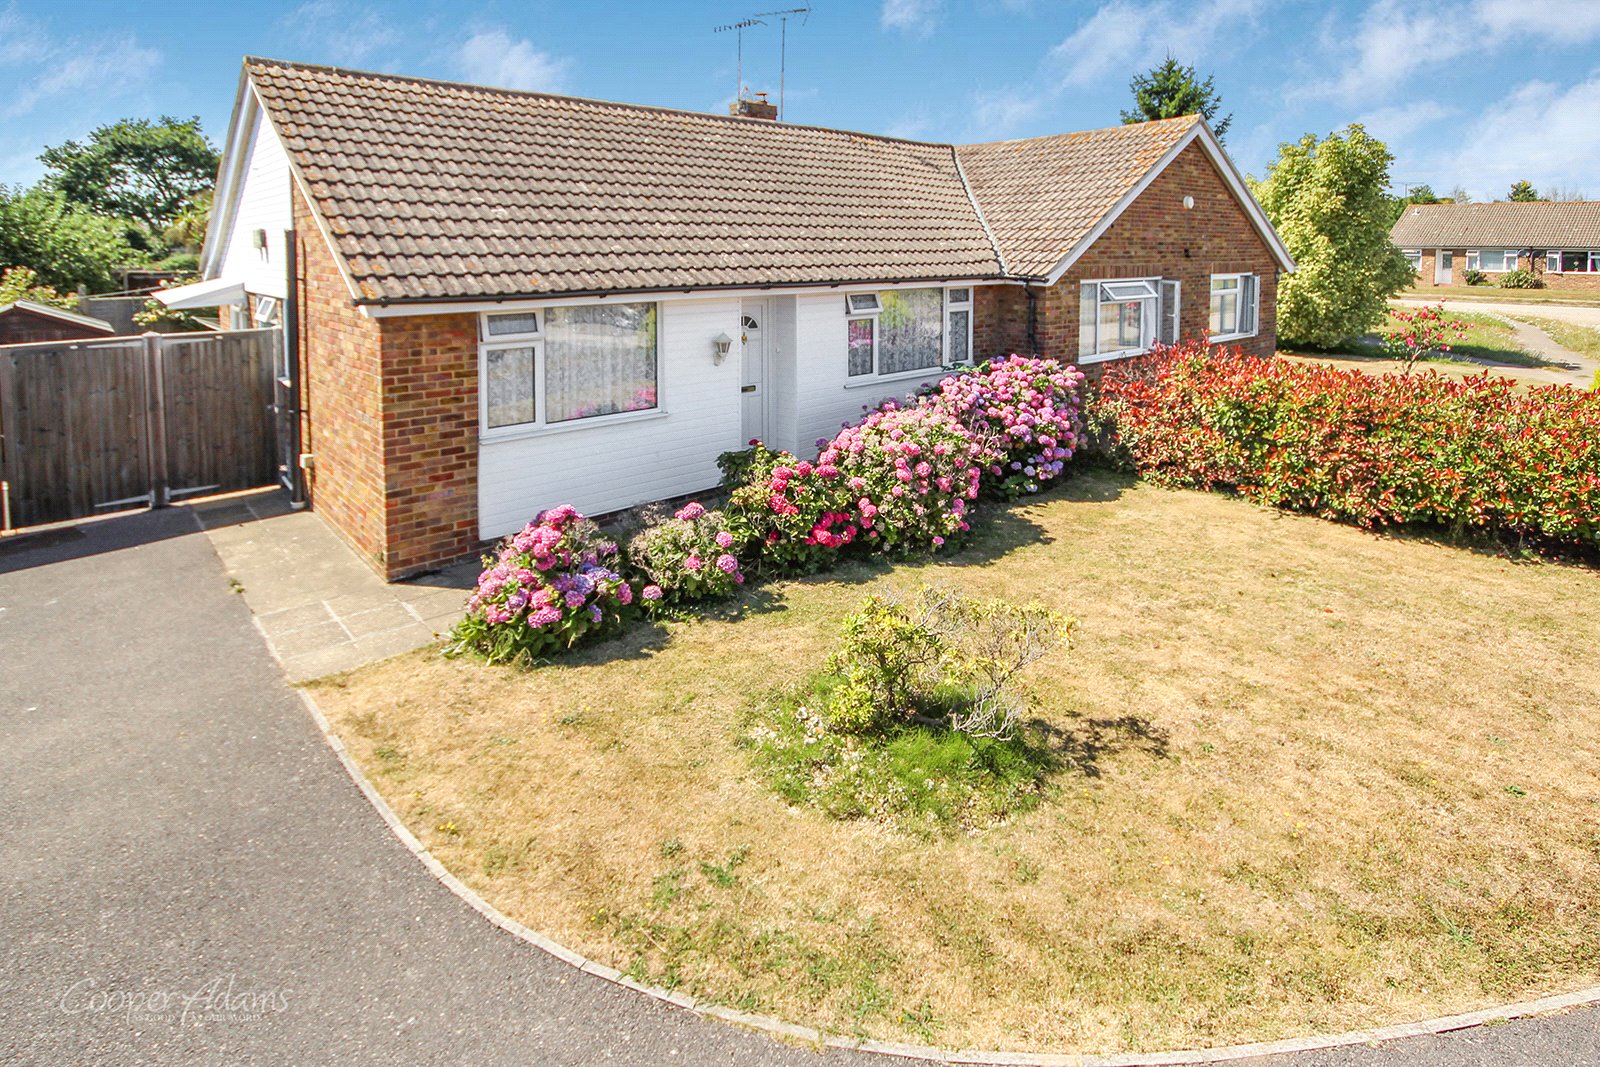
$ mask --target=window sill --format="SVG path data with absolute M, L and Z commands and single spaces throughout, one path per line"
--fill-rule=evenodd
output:
M 884 376 L 863 376 L 853 379 L 846 378 L 844 389 L 859 389 L 906 381 L 921 381 L 944 376 L 953 373 L 972 370 L 975 364 L 965 364 L 934 367 Z
M 1080 355 L 1075 361 L 1076 365 L 1081 365 L 1107 362 L 1136 357 L 1148 354 L 1153 349 L 1132 349 L 1100 354 Z
M 1209 342 L 1213 344 L 1231 342 L 1241 340 L 1250 339 L 1258 336 L 1259 331 L 1253 331 L 1246 333 L 1239 333 L 1224 335 L 1214 335 L 1209 337 Z
M 669 413 L 661 409 L 650 409 L 644 411 L 620 413 L 607 416 L 599 416 L 549 425 L 530 425 L 497 428 L 480 433 L 480 444 L 485 445 L 560 434 L 665 419 Z

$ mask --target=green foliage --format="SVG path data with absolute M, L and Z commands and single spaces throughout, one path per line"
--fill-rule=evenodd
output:
M 181 121 L 165 115 L 159 120 L 127 119 L 93 130 L 86 144 L 74 140 L 48 149 L 39 157 L 49 171 L 47 182 L 68 199 L 99 214 L 138 220 L 157 233 L 175 220 L 194 197 L 213 187 L 220 156 L 201 131 L 198 117 Z
M 1512 185 L 1508 194 L 1508 200 L 1515 202 L 1536 202 L 1542 199 L 1538 194 L 1534 186 L 1526 180 L 1519 180 Z
M 146 301 L 142 309 L 132 316 L 134 322 L 146 330 L 160 333 L 197 332 L 207 328 L 204 322 L 189 312 L 170 308 L 156 300 L 152 299 Z
M 71 311 L 77 307 L 78 299 L 75 294 L 63 294 L 48 286 L 39 285 L 36 273 L 27 267 L 13 267 L 0 274 L 0 307 L 21 300 Z
M 1135 101 L 1134 109 L 1120 112 L 1123 122 L 1127 124 L 1201 114 L 1211 126 L 1218 139 L 1222 139 L 1231 123 L 1232 114 L 1216 119 L 1221 104 L 1212 75 L 1200 80 L 1194 67 L 1181 64 L 1169 54 L 1163 62 L 1145 74 L 1135 75 L 1129 86 Z
M 1528 269 L 1519 269 L 1502 273 L 1497 283 L 1499 287 L 1509 289 L 1540 289 L 1545 288 L 1545 282 L 1540 276 Z
M 1251 183 L 1253 191 L 1299 266 L 1279 281 L 1277 323 L 1280 340 L 1291 346 L 1326 349 L 1334 347 L 1381 324 L 1387 313 L 1387 300 L 1415 280 L 1411 265 L 1389 239 L 1391 206 L 1385 193 L 1392 156 L 1383 142 L 1370 137 L 1358 123 L 1320 140 L 1309 134 L 1296 143 L 1284 144 L 1264 181 Z
M 909 600 L 889 593 L 875 594 L 845 620 L 837 648 L 825 668 L 839 679 L 822 708 L 831 730 L 864 734 L 918 718 L 973 735 L 1008 737 L 1014 735 L 1025 701 L 1015 682 L 1020 671 L 1069 640 L 1075 622 L 1039 604 L 1014 605 L 1001 601 L 986 601 L 927 585 Z
M 1488 276 L 1483 271 L 1474 269 L 1466 269 L 1463 274 L 1463 279 L 1466 284 L 1470 286 L 1486 285 L 1488 282 Z
M 1404 196 L 1392 199 L 1389 222 L 1391 229 L 1409 206 L 1416 204 L 1436 204 L 1442 201 L 1427 183 L 1409 187 Z
M 975 736 L 921 721 L 902 722 L 870 734 L 842 733 L 832 728 L 821 711 L 841 683 L 837 676 L 825 675 L 784 698 L 760 718 L 748 738 L 758 768 L 774 790 L 791 804 L 814 806 L 835 820 L 872 819 L 913 834 L 936 834 L 983 829 L 1036 806 L 1045 794 L 1048 779 L 1061 765 L 1060 757 L 1039 738 L 1021 731 L 1007 739 Z
M 162 238 L 170 247 L 197 252 L 203 243 L 208 226 L 213 204 L 213 189 L 207 188 L 189 198 L 163 230 Z
M 99 216 L 69 202 L 61 193 L 47 188 L 16 189 L 0 186 L 0 264 L 25 265 L 37 273 L 40 283 L 60 289 L 73 289 L 81 283 L 91 291 L 108 291 L 116 288 L 116 267 L 143 264 L 148 257 L 131 240 L 138 228 L 127 221 Z

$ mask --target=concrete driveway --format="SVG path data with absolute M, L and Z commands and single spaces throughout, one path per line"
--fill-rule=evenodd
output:
M 218 1063 L 879 1065 L 892 1061 L 859 1053 L 816 1053 L 701 1018 L 576 971 L 494 927 L 445 889 L 396 841 L 344 772 L 280 674 L 190 509 L 178 508 L 0 543 L 0 791 L 5 815 L 0 827 L 0 1064 Z M 1391 1043 L 1256 1061 L 1260 1067 L 1600 1064 L 1600 1011 L 1585 1009 L 1547 1018 Z

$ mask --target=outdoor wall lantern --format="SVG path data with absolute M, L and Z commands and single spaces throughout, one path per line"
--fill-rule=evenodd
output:
M 714 353 L 714 363 L 720 366 L 729 354 L 733 340 L 725 331 L 713 339 Z
M 1192 210 L 1195 203 L 1193 196 L 1189 195 L 1185 195 L 1182 199 L 1182 205 L 1187 210 Z

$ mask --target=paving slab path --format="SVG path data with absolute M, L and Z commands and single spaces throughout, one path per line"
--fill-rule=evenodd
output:
M 0 948 L 0 1064 L 594 1064 L 881 1065 L 903 1061 L 860 1053 L 798 1048 L 660 1003 L 578 971 L 493 926 L 435 880 L 395 838 L 345 773 L 271 656 L 191 507 L 172 509 L 0 542 Z M 1260 1067 L 1556 1067 L 1600 1063 L 1600 1011 L 1590 1009 L 1446 1035 L 1252 1061 Z

